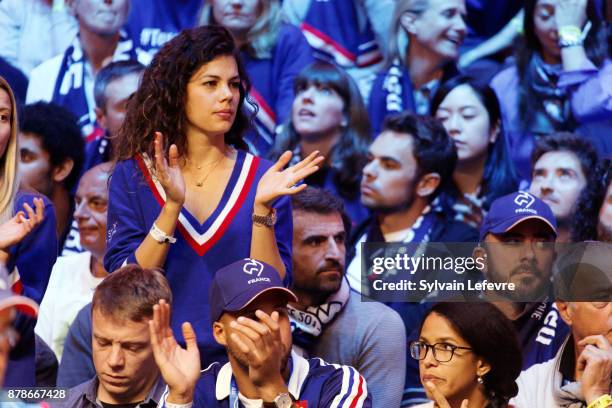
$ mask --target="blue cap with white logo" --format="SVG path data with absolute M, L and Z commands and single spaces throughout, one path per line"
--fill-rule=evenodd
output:
M 492 203 L 489 211 L 482 223 L 480 230 L 480 241 L 484 240 L 485 236 L 489 233 L 497 234 L 506 232 L 525 220 L 532 219 L 538 219 L 547 224 L 556 237 L 557 229 L 555 217 L 548 205 L 540 199 L 525 191 L 520 191 L 498 198 Z
M 246 258 L 219 269 L 215 274 L 209 292 L 211 322 L 217 321 L 224 312 L 236 312 L 246 307 L 259 296 L 270 291 L 277 291 L 289 301 L 297 302 L 298 300 L 295 294 L 283 286 L 279 273 L 269 264 L 254 259 Z

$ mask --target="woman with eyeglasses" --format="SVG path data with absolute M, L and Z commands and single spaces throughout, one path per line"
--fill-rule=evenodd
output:
M 420 379 L 431 402 L 417 406 L 421 408 L 508 408 L 508 400 L 517 394 L 518 388 L 515 381 L 521 370 L 521 352 L 512 323 L 493 305 L 485 302 L 471 303 L 436 303 L 426 315 L 421 327 L 419 339 L 410 343 L 410 355 L 419 362 Z

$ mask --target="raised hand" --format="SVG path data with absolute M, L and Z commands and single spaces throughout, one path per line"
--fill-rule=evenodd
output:
M 12 218 L 0 225 L 0 250 L 5 249 L 20 242 L 22 240 L 37 226 L 44 220 L 44 203 L 42 198 L 35 198 L 33 199 L 35 210 L 27 203 L 22 204 L 25 211 L 20 211 Z
M 193 395 L 196 383 L 200 376 L 200 358 L 195 333 L 190 323 L 186 322 L 181 325 L 187 348 L 183 348 L 177 343 L 170 326 L 170 305 L 161 299 L 158 304 L 153 307 L 153 319 L 149 321 L 149 328 L 152 348 L 155 360 L 165 381 L 169 388 L 168 402 L 178 404 L 193 402 Z
M 242 316 L 230 324 L 235 331 L 230 336 L 247 358 L 249 369 L 249 379 L 259 389 L 261 398 L 271 400 L 280 393 L 286 391 L 286 386 L 281 373 L 282 369 L 283 359 L 287 351 L 281 340 L 279 321 L 279 314 L 276 310 L 269 315 L 259 309 L 255 313 L 260 322 Z
M 565 26 L 575 26 L 581 29 L 586 21 L 586 10 L 587 0 L 558 0 L 555 9 L 555 18 L 558 28 Z
M 595 335 L 586 337 L 579 342 L 579 346 L 585 346 L 578 358 L 577 365 L 577 371 L 578 377 L 585 400 L 589 404 L 594 400 L 605 394 L 609 393 L 611 389 L 612 367 L 612 347 L 603 335 Z
M 317 171 L 320 163 L 324 160 L 324 157 L 319 155 L 318 150 L 312 153 L 304 159 L 295 165 L 282 170 L 291 160 L 292 154 L 289 150 L 282 154 L 274 165 L 269 168 L 259 181 L 255 199 L 255 205 L 270 208 L 274 200 L 281 196 L 294 194 L 306 188 L 305 184 L 296 186 L 300 181 Z
M 442 393 L 433 382 L 428 381 L 425 385 L 430 392 L 434 400 L 436 408 L 451 408 L 450 405 L 445 397 Z M 469 401 L 466 399 L 464 399 L 461 404 L 460 408 L 469 408 Z
M 155 153 L 155 167 L 154 171 L 156 177 L 163 188 L 166 195 L 166 202 L 169 201 L 180 206 L 184 204 L 186 188 L 183 176 L 180 169 L 179 162 L 178 148 L 174 143 L 170 146 L 167 160 L 164 151 L 164 142 L 163 135 L 159 132 L 155 132 L 155 139 L 154 143 Z

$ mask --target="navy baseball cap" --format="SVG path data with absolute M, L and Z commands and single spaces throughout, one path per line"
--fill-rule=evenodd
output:
M 532 219 L 539 219 L 549 226 L 556 237 L 557 231 L 556 221 L 551 209 L 546 203 L 528 192 L 523 191 L 519 191 L 496 199 L 492 204 L 489 211 L 482 223 L 480 230 L 480 241 L 484 240 L 485 236 L 489 233 L 497 234 L 506 232 L 525 220 Z
M 11 289 L 10 280 L 6 269 L 4 266 L 0 266 L 0 310 L 2 310 L 14 307 L 19 311 L 27 315 L 34 317 L 38 314 L 38 306 L 35 301 L 27 297 L 15 294 Z
M 237 312 L 252 303 L 258 296 L 271 291 L 276 291 L 280 295 L 286 297 L 288 301 L 298 302 L 297 296 L 288 289 L 284 287 L 279 274 L 271 265 L 254 259 L 246 258 L 219 269 L 215 274 L 209 292 L 211 322 L 217 321 L 224 312 Z

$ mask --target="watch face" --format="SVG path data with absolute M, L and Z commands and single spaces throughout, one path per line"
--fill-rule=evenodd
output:
M 290 408 L 292 404 L 292 399 L 289 394 L 283 393 L 285 394 L 282 394 L 278 395 L 274 401 L 277 407 L 280 408 Z

